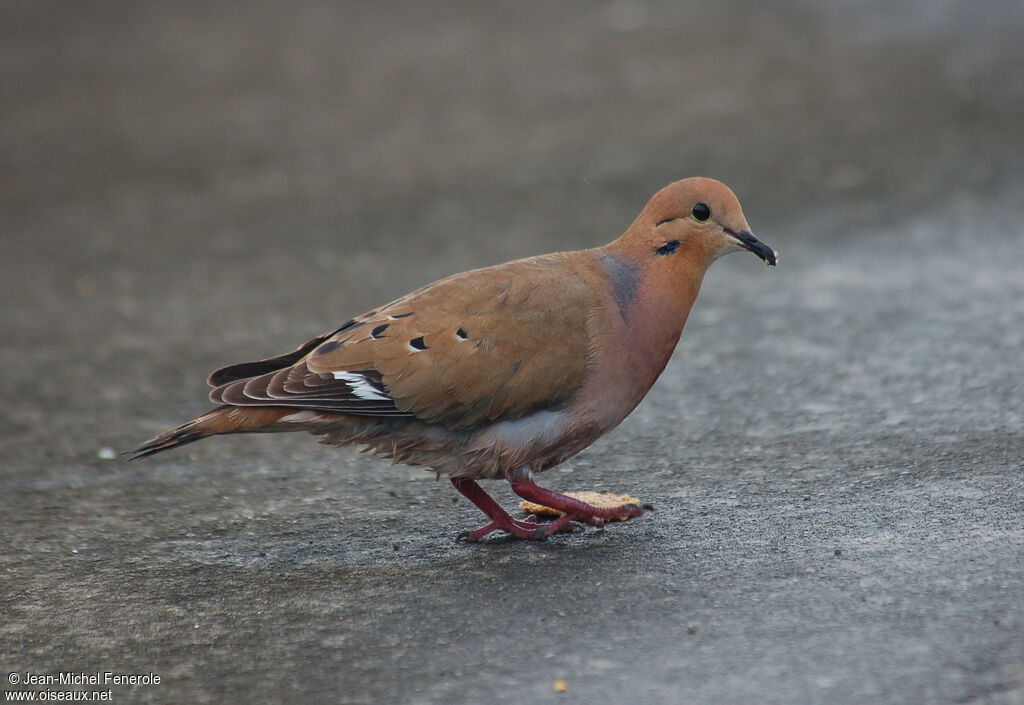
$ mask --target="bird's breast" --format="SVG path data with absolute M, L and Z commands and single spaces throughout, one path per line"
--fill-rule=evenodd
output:
M 596 343 L 589 374 L 573 406 L 585 422 L 597 424 L 604 432 L 617 425 L 637 406 L 651 388 L 668 363 L 678 342 L 697 291 L 652 286 L 638 265 L 612 257 L 605 257 L 600 261 L 607 276 L 604 312 L 593 324 Z

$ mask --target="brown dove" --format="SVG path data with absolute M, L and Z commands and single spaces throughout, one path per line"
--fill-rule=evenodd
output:
M 455 488 L 484 512 L 491 522 L 465 536 L 473 542 L 497 529 L 521 538 L 544 538 L 575 521 L 601 527 L 605 520 L 642 514 L 637 503 L 602 508 L 537 486 L 534 475 L 565 461 L 619 424 L 641 401 L 669 361 L 710 264 L 724 254 L 745 248 L 773 266 L 778 255 L 751 233 L 735 194 L 723 184 L 709 178 L 690 178 L 670 184 L 655 195 L 621 237 L 602 247 L 537 256 L 449 276 L 361 315 L 281 356 L 223 367 L 209 376 L 213 409 L 130 450 L 135 459 L 221 433 L 304 431 L 321 436 L 324 444 L 357 444 L 398 462 L 424 467 L 449 477 Z M 479 486 L 480 479 L 505 479 L 519 497 L 563 512 L 548 523 L 514 519 Z

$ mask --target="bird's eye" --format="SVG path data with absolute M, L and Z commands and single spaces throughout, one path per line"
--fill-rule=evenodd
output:
M 692 216 L 699 222 L 707 222 L 711 217 L 711 210 L 705 203 L 698 203 L 693 207 Z

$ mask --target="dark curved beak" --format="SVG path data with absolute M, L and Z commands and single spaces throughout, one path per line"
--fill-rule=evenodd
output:
M 771 248 L 761 241 L 752 233 L 748 231 L 735 231 L 728 227 L 724 227 L 724 231 L 738 241 L 742 247 L 750 251 L 759 257 L 768 265 L 773 266 L 777 265 L 778 254 Z

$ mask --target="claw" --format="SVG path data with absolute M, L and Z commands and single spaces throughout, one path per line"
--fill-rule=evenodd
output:
M 560 512 L 565 516 L 598 528 L 603 527 L 606 520 L 627 518 L 642 515 L 646 507 L 633 503 L 609 507 L 599 507 L 569 496 L 542 488 L 536 485 L 532 478 L 532 473 L 526 471 L 511 481 L 511 486 L 514 492 L 528 501 L 545 506 Z
M 452 483 L 458 491 L 469 499 L 491 519 L 490 523 L 473 531 L 460 533 L 457 539 L 474 543 L 494 531 L 504 531 L 519 539 L 544 540 L 549 536 L 560 531 L 573 530 L 583 524 L 603 529 L 606 520 L 630 516 L 638 516 L 644 512 L 644 508 L 636 504 L 626 504 L 615 507 L 598 507 L 567 496 L 541 488 L 534 484 L 531 476 L 523 478 L 512 481 L 512 490 L 524 498 L 560 511 L 562 515 L 548 523 L 539 522 L 536 515 L 531 515 L 522 520 L 515 520 L 505 511 L 471 479 L 451 479 Z
M 493 521 L 482 527 L 473 531 L 460 533 L 460 538 L 464 537 L 465 542 L 476 542 L 485 536 L 496 530 L 504 531 L 517 538 L 539 540 L 545 540 L 549 534 L 545 529 L 548 525 L 515 520 L 508 516 L 507 521 L 503 520 Z

